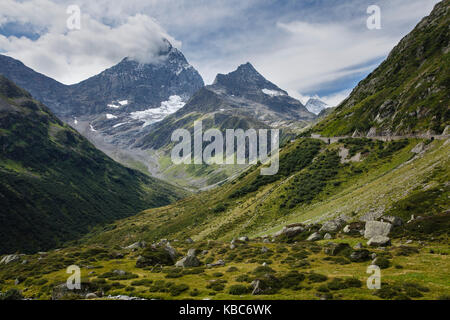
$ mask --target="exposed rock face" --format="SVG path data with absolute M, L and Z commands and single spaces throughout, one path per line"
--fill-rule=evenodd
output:
M 367 240 L 375 236 L 383 236 L 387 237 L 391 231 L 393 226 L 391 223 L 375 221 L 368 221 L 366 223 L 364 236 Z
M 380 235 L 377 235 L 373 237 L 367 242 L 367 245 L 372 246 L 386 246 L 390 245 L 391 241 L 389 237 Z

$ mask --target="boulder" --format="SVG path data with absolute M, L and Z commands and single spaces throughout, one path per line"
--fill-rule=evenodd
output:
M 322 232 L 336 232 L 340 230 L 346 223 L 346 220 L 341 217 L 338 217 L 338 218 L 324 223 L 319 231 Z
M 348 224 L 344 227 L 343 232 L 347 234 L 356 234 L 354 235 L 360 234 L 361 230 L 365 229 L 364 228 L 364 223 L 362 222 L 354 222 L 349 224 Z
M 322 236 L 319 234 L 321 233 L 315 232 L 314 233 L 310 235 L 307 239 L 307 241 L 317 241 L 322 239 Z
M 226 264 L 224 260 L 219 260 L 216 262 L 211 264 L 207 264 L 208 269 L 209 268 L 218 267 L 226 266 L 224 265 Z
M 18 262 L 20 260 L 20 256 L 16 254 L 11 254 L 13 255 L 8 255 L 4 256 L 0 261 L 0 264 L 6 264 L 4 265 L 14 262 Z
M 333 238 L 331 234 L 330 233 L 326 233 L 324 236 L 324 240 L 329 240 Z
M 136 250 L 141 248 L 145 248 L 147 244 L 146 243 L 145 241 L 140 241 L 135 243 L 134 243 L 124 248 L 125 249 L 132 250 Z
M 266 247 L 262 247 L 261 249 L 261 253 L 266 253 L 270 250 Z
M 234 244 L 230 244 L 230 249 L 232 250 L 236 248 L 236 245 Z
M 190 238 L 188 238 L 184 241 L 189 244 L 191 244 L 195 242 Z
M 252 293 L 252 295 L 256 295 L 273 294 L 276 290 L 280 288 L 280 282 L 277 278 L 270 274 L 265 274 L 264 276 L 258 279 L 254 280 L 251 284 L 252 288 L 253 288 Z
M 126 274 L 127 273 L 123 270 L 114 270 L 113 273 L 117 275 L 122 276 Z
M 285 236 L 291 238 L 289 237 L 293 237 L 300 233 L 301 233 L 305 230 L 303 226 L 297 225 L 292 225 L 289 227 L 287 226 L 278 232 L 274 234 L 273 233 L 273 237 Z
M 87 299 L 96 299 L 99 297 L 94 293 L 89 293 L 84 297 Z
M 371 238 L 370 239 L 367 243 L 368 246 L 378 246 L 382 247 L 390 245 L 391 241 L 389 237 L 380 235 L 378 235 Z
M 169 244 L 171 243 L 167 243 L 163 248 L 172 258 L 173 259 L 175 260 L 179 255 L 177 251 Z
M 193 267 L 197 267 L 201 265 L 200 261 L 198 260 L 196 256 L 189 255 L 185 257 L 177 262 L 176 262 L 175 266 L 177 267 L 188 268 Z
M 403 221 L 401 218 L 393 216 L 385 216 L 380 219 L 383 221 L 385 221 L 391 223 L 394 227 L 401 226 L 402 226 L 404 222 Z
M 242 236 L 244 237 L 240 237 L 239 240 L 240 241 L 244 242 L 248 242 L 249 240 L 250 239 L 246 236 Z
M 387 237 L 391 231 L 393 226 L 391 223 L 376 221 L 368 221 L 367 223 L 366 221 L 364 236 L 366 239 L 370 239 L 376 236 L 380 236 Z
M 354 250 L 350 255 L 350 260 L 353 262 L 362 262 L 370 260 L 370 253 L 368 250 L 364 249 L 360 250 Z

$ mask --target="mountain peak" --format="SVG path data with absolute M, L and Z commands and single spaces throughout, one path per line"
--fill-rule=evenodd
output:
M 307 105 L 305 105 L 308 110 L 309 111 L 317 115 L 322 111 L 325 109 L 329 108 L 330 106 L 321 100 L 320 99 L 318 96 L 313 96 L 315 97 L 310 98 L 306 104 Z

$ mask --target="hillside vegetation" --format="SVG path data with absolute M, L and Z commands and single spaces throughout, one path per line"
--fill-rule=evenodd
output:
M 146 208 L 166 205 L 185 194 L 179 189 L 117 164 L 96 148 L 73 129 L 59 120 L 44 106 L 31 98 L 30 94 L 24 91 L 5 78 L 0 76 L 0 204 L 0 253 L 11 253 L 16 251 L 29 252 L 54 248 L 89 231 L 92 226 L 109 222 L 132 215 Z
M 450 0 L 445 0 L 438 3 L 430 15 L 422 20 L 413 31 L 404 38 L 392 51 L 386 60 L 354 89 L 350 96 L 312 130 L 325 136 L 340 136 L 347 135 L 364 136 L 368 134 L 373 136 L 388 135 L 399 135 L 423 133 L 441 134 L 450 123 L 450 9 Z

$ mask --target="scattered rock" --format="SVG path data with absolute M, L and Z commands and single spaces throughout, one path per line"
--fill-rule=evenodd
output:
M 367 243 L 368 246 L 374 246 L 383 247 L 389 245 L 391 241 L 389 237 L 380 235 L 373 236 Z
M 364 225 L 366 225 L 362 222 L 354 222 L 349 224 L 344 227 L 343 232 L 347 234 L 360 234 L 363 229 L 364 231 Z
M 261 250 L 262 253 L 266 253 L 270 250 L 266 247 L 262 247 Z
M 118 275 L 121 276 L 125 275 L 127 273 L 123 270 L 114 270 L 113 273 Z
M 285 236 L 290 238 L 295 236 L 304 231 L 306 229 L 302 226 L 304 225 L 291 225 L 285 227 L 281 230 L 273 235 L 273 237 Z
M 377 255 L 376 253 L 372 253 L 371 258 L 374 259 L 378 256 Z
M 126 247 L 123 249 L 131 250 L 135 250 L 143 248 L 145 248 L 147 244 L 146 243 L 145 241 L 138 241 L 140 242 L 133 243 L 133 244 Z
M 89 293 L 84 297 L 87 299 L 96 299 L 99 297 L 94 293 Z
M 404 243 L 407 244 L 411 244 L 414 242 L 412 240 L 408 240 Z
M 391 223 L 376 221 L 368 221 L 367 223 L 366 221 L 364 236 L 366 239 L 370 239 L 376 236 L 382 236 L 387 237 L 391 231 L 393 226 Z
M 343 217 L 338 217 L 338 218 L 324 223 L 319 231 L 322 232 L 336 232 L 340 230 L 347 222 Z
M 224 260 L 219 260 L 216 262 L 211 264 L 207 264 L 208 269 L 209 268 L 218 267 L 226 266 L 224 265 L 226 264 Z
M 191 244 L 195 242 L 190 238 L 188 238 L 184 241 L 188 244 Z
M 401 218 L 393 216 L 385 216 L 381 218 L 382 221 L 386 221 L 390 223 L 395 227 L 400 226 L 402 226 L 404 222 L 403 221 Z
M 363 244 L 360 242 L 356 244 L 353 248 L 354 249 L 362 249 L 363 248 Z
M 350 255 L 350 260 L 353 262 L 362 262 L 370 260 L 370 253 L 368 250 L 364 249 L 360 250 L 357 250 L 353 251 Z
M 199 261 L 195 255 L 189 255 L 185 257 L 177 262 L 176 262 L 175 266 L 178 267 L 188 268 L 193 267 L 197 267 L 201 265 L 200 261 Z
M 249 240 L 250 239 L 246 236 L 242 236 L 244 237 L 240 237 L 239 240 L 240 241 L 244 242 L 248 242 Z
M 230 244 L 230 249 L 232 250 L 236 248 L 236 245 L 234 244 Z
M 321 233 L 315 232 L 314 233 L 310 235 L 307 239 L 307 241 L 317 241 L 322 239 L 322 236 L 319 234 Z
M 326 233 L 324 236 L 324 240 L 329 240 L 333 238 L 331 234 L 330 233 Z

